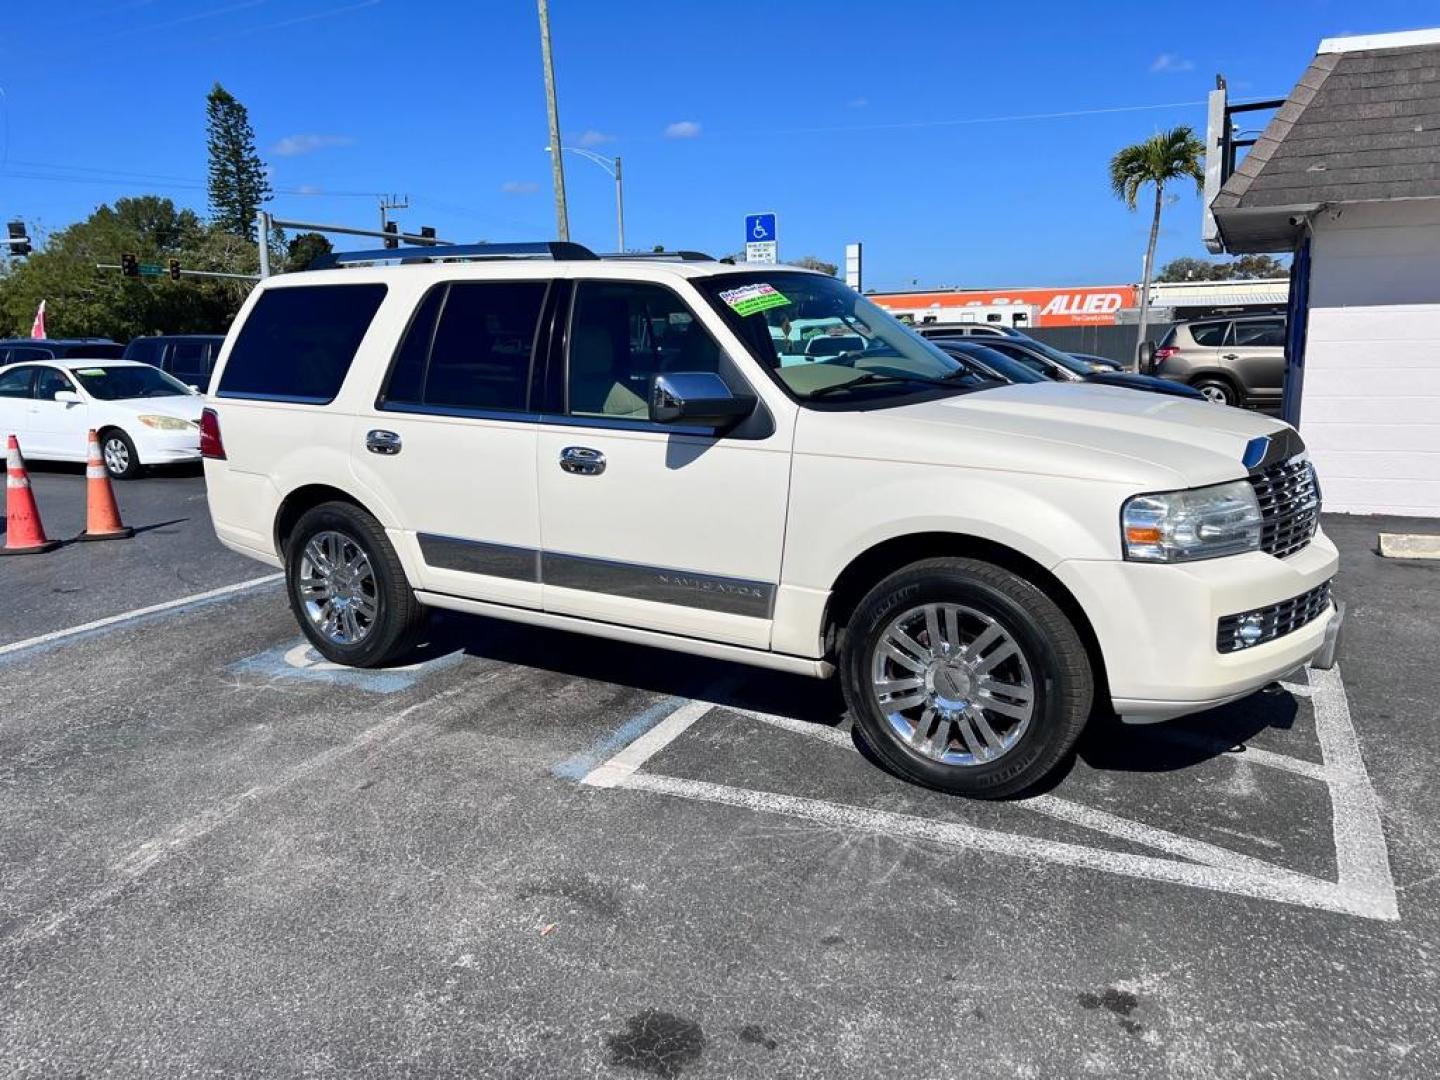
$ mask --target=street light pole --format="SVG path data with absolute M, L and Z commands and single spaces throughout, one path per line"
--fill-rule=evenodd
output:
M 542 56 L 549 128 L 549 145 L 560 147 L 560 129 L 555 87 L 547 0 L 537 0 L 541 34 Z M 552 173 L 557 223 L 558 240 L 569 241 L 568 215 L 562 157 L 558 152 L 552 156 Z
M 621 167 L 621 160 L 618 155 L 614 160 L 614 175 L 616 187 L 617 215 L 618 247 L 619 252 L 623 254 L 625 250 L 624 216 L 623 197 L 623 185 Z
M 615 180 L 618 244 L 618 251 L 623 253 L 625 249 L 623 189 L 622 163 L 620 157 L 610 158 L 587 148 L 561 146 L 559 150 L 576 154 L 604 169 Z M 544 149 L 554 158 L 561 156 L 552 150 L 559 142 L 553 142 Z

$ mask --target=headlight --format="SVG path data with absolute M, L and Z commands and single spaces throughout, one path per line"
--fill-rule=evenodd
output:
M 1245 480 L 1210 487 L 1136 496 L 1126 501 L 1122 510 L 1122 547 L 1127 560 L 1154 562 L 1182 562 L 1230 555 L 1259 549 L 1263 521 L 1253 487 Z
M 180 431 L 198 429 L 198 423 L 170 416 L 158 415 L 140 415 L 138 418 L 140 423 L 149 428 L 167 431 Z

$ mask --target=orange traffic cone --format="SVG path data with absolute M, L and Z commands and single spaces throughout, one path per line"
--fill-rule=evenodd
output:
M 0 549 L 0 555 L 13 555 L 46 552 L 59 546 L 59 541 L 50 540 L 46 537 L 30 484 L 17 436 L 9 435 L 7 447 L 7 472 L 6 527 L 5 546 Z
M 84 541 L 94 541 L 129 538 L 134 535 L 134 530 L 122 524 L 109 475 L 104 465 L 97 432 L 93 428 L 88 432 L 87 475 L 87 528 L 77 539 Z

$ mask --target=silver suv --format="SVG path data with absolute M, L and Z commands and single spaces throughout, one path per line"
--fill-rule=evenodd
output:
M 1278 407 L 1281 402 L 1285 369 L 1284 349 L 1286 326 L 1284 315 L 1259 315 L 1255 316 L 1213 318 L 1174 324 L 1154 352 L 1154 374 L 1195 387 L 1211 401 L 1222 404 L 1257 407 Z

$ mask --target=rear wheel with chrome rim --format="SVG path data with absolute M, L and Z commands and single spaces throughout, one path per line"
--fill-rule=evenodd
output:
M 1071 749 L 1088 719 L 1093 695 L 1093 674 L 1079 634 L 1059 606 L 1032 583 L 1006 569 L 976 560 L 950 558 L 918 562 L 884 579 L 860 602 L 845 632 L 840 665 L 847 700 L 862 738 L 883 762 L 908 779 L 957 794 L 994 798 L 1021 792 L 1051 772 Z
M 1229 384 L 1220 379 L 1212 378 L 1198 380 L 1191 385 L 1202 394 L 1206 400 L 1214 404 L 1231 405 L 1236 404 L 1236 394 Z
M 402 656 L 412 649 L 424 624 L 424 609 L 414 595 L 400 563 L 381 526 L 368 513 L 351 504 L 332 501 L 309 510 L 299 520 L 286 547 L 286 572 L 290 604 L 303 631 L 319 652 L 333 662 L 360 667 L 378 666 Z

